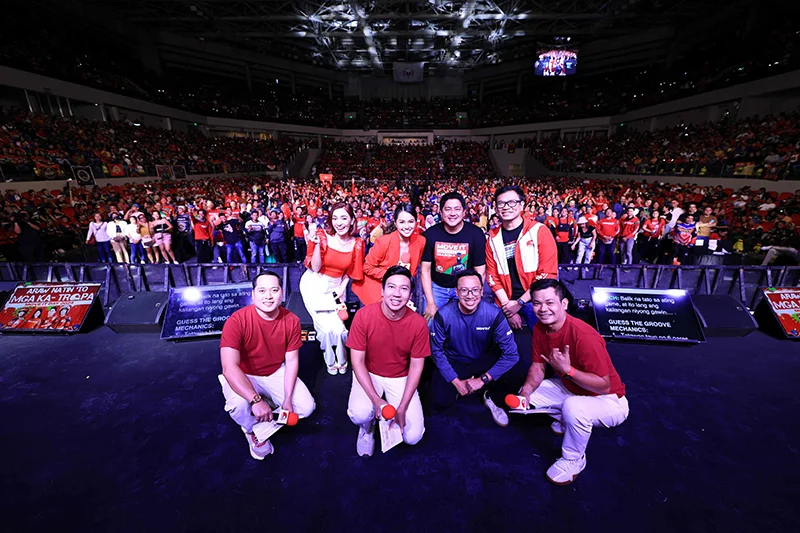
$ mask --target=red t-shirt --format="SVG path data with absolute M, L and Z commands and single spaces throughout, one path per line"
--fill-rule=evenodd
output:
M 407 308 L 403 317 L 397 321 L 390 320 L 384 315 L 379 301 L 361 308 L 356 314 L 353 320 L 346 345 L 352 350 L 366 351 L 365 364 L 370 373 L 389 378 L 408 376 L 410 358 L 423 358 L 431 355 L 429 332 L 425 318 Z
M 595 374 L 601 377 L 608 375 L 610 379 L 610 394 L 615 394 L 619 397 L 625 396 L 625 387 L 612 363 L 606 347 L 605 341 L 596 330 L 584 322 L 567 314 L 567 318 L 561 329 L 553 334 L 547 334 L 543 325 L 538 321 L 534 327 L 532 347 L 532 359 L 534 363 L 542 363 L 541 354 L 550 354 L 553 348 L 557 348 L 563 352 L 566 345 L 569 347 L 571 365 L 578 370 Z M 567 389 L 577 395 L 597 396 L 598 394 L 584 389 L 571 380 L 561 377 L 562 382 Z
M 248 305 L 232 314 L 225 323 L 222 333 L 220 348 L 229 347 L 240 351 L 240 368 L 246 374 L 258 376 L 270 376 L 285 362 L 285 354 L 290 351 L 297 350 L 302 346 L 300 321 L 297 316 L 283 307 L 279 308 L 278 317 L 274 320 L 266 320 L 259 315 L 254 305 Z
M 304 238 L 305 222 L 305 216 L 294 216 L 293 219 L 293 236 L 296 238 Z

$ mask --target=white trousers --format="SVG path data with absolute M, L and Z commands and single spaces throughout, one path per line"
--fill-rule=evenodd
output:
M 342 278 L 335 278 L 322 274 L 313 272 L 309 269 L 302 275 L 299 285 L 304 304 L 313 321 L 317 338 L 324 353 L 325 363 L 329 366 L 338 365 L 342 366 L 346 364 L 346 343 L 348 336 L 348 331 L 335 310 L 320 311 L 318 302 L 328 302 L 333 300 L 332 293 L 342 285 Z
M 241 426 L 246 433 L 251 433 L 258 420 L 253 416 L 249 402 L 253 398 L 245 399 L 238 395 L 230 386 L 224 376 L 221 373 L 218 377 L 220 382 L 225 400 L 225 410 L 237 424 Z M 268 376 L 262 376 L 246 375 L 256 391 L 260 395 L 274 407 L 280 408 L 284 400 L 284 385 L 285 365 L 281 365 L 277 371 Z M 307 418 L 315 409 L 315 402 L 309 390 L 301 380 L 297 377 L 292 400 L 292 410 L 301 418 Z
M 352 385 L 349 400 L 347 413 L 353 423 L 360 426 L 370 426 L 375 419 L 374 406 L 353 373 Z M 420 441 L 425 431 L 423 411 L 418 392 L 415 391 L 408 408 L 406 415 L 406 420 L 403 436 L 404 443 L 413 445 Z M 369 373 L 374 388 L 377 394 L 382 397 L 390 404 L 396 408 L 401 402 L 405 388 L 407 377 L 391 378 L 384 377 Z
M 560 378 L 544 379 L 540 385 L 531 395 L 531 404 L 536 407 L 552 407 L 561 409 L 561 415 L 551 415 L 564 426 L 565 432 L 562 444 L 562 458 L 569 460 L 577 460 L 583 457 L 594 427 L 614 427 L 621 424 L 627 419 L 629 412 L 628 402 L 626 397 L 619 398 L 616 394 L 610 394 L 598 396 L 582 396 L 574 394 L 564 387 Z

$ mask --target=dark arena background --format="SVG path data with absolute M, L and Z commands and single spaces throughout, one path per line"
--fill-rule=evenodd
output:
M 3 3 L 0 48 L 0 307 L 1 530 L 9 533 L 270 531 L 373 532 L 800 532 L 800 436 L 798 384 L 800 369 L 800 38 L 798 3 L 773 0 L 444 1 L 33 0 Z M 427 367 L 420 385 L 427 429 L 420 443 L 361 458 L 355 451 L 357 428 L 346 414 L 353 373 L 329 375 L 299 289 L 310 226 L 323 227 L 335 200 L 352 204 L 365 245 L 394 230 L 393 209 L 403 201 L 417 206 L 420 232 L 439 222 L 438 199 L 454 189 L 466 198 L 465 220 L 487 234 L 500 226 L 493 193 L 502 185 L 519 185 L 525 192 L 523 216 L 549 226 L 558 244 L 558 275 L 570 292 L 570 312 L 605 334 L 609 354 L 627 389 L 631 416 L 617 428 L 597 428 L 587 450 L 587 468 L 568 487 L 550 484 L 544 474 L 562 451 L 546 415 L 511 415 L 508 427 L 498 426 L 476 396 L 441 412 L 427 410 Z M 229 314 L 250 300 L 249 283 L 264 269 L 282 275 L 285 306 L 301 318 L 300 376 L 317 401 L 313 415 L 272 438 L 276 451 L 261 462 L 251 458 L 220 391 L 220 328 Z M 184 217 L 205 209 L 211 221 L 239 219 L 244 232 L 233 238 L 220 229 L 205 248 Z M 617 218 L 626 228 L 584 251 L 578 225 L 605 237 L 603 221 Z M 248 220 L 263 215 L 270 240 L 262 256 Z M 522 361 L 531 362 L 531 332 L 526 326 L 514 334 Z M 162 218 L 172 244 L 140 245 Z M 134 231 L 111 231 L 116 217 L 127 220 Z M 345 299 L 352 315 L 360 301 L 350 290 Z M 419 273 L 413 301 L 424 311 Z M 612 320 L 622 311 L 641 320 Z

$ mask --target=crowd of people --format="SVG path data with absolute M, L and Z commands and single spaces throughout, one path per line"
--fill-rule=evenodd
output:
M 262 177 L 233 176 L 225 178 L 151 181 L 146 183 L 19 192 L 7 189 L 0 200 L 0 249 L 7 260 L 85 259 L 89 239 L 88 257 L 125 262 L 185 261 L 197 255 L 201 261 L 264 262 L 303 261 L 310 226 L 325 227 L 331 206 L 340 200 L 351 206 L 368 249 L 382 234 L 394 231 L 394 210 L 403 202 L 413 202 L 422 232 L 441 220 L 438 202 L 446 190 L 458 190 L 465 198 L 465 219 L 486 234 L 501 224 L 491 194 L 502 184 L 518 184 L 525 189 L 524 216 L 546 225 L 557 240 L 560 263 L 700 262 L 705 256 L 729 247 L 727 261 L 762 262 L 767 246 L 794 247 L 800 214 L 800 195 L 745 188 L 735 189 L 687 184 L 679 185 L 557 177 L 501 179 L 495 176 L 489 163 L 469 159 L 472 145 L 455 143 L 446 145 L 445 173 L 438 181 L 410 180 L 347 179 L 327 184 L 313 178 L 288 182 Z M 149 242 L 152 233 L 155 250 L 139 249 L 140 241 Z M 105 225 L 105 232 L 89 229 L 93 222 Z M 128 256 L 112 254 L 103 242 L 115 252 L 124 247 Z M 709 240 L 721 242 L 718 250 L 709 250 Z M 692 247 L 702 246 L 690 253 L 675 244 Z M 169 250 L 165 249 L 163 235 L 170 235 Z M 21 234 L 14 225 L 19 221 L 25 222 Z M 208 221 L 198 227 L 196 221 L 200 215 Z
M 29 113 L 18 109 L 0 107 L 0 169 L 6 179 L 36 175 L 42 180 L 73 176 L 72 167 L 90 167 L 95 177 L 128 177 L 157 175 L 157 167 L 162 165 L 183 167 L 186 174 L 283 170 L 286 164 L 307 144 L 303 141 L 288 137 L 277 140 L 261 140 L 244 137 L 207 137 L 199 131 L 181 132 L 135 124 L 128 121 L 111 121 L 107 122 Z
M 528 140 L 530 154 L 552 171 L 600 173 L 707 176 L 748 176 L 769 179 L 800 179 L 800 110 L 789 113 L 748 118 L 735 121 L 706 122 L 699 125 L 683 125 L 651 132 L 622 131 L 610 136 L 586 136 L 564 139 L 557 136 L 542 138 L 539 142 Z

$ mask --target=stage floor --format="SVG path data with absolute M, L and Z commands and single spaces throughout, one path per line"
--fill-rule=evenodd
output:
M 497 427 L 477 398 L 466 399 L 447 412 L 427 417 L 425 436 L 415 448 L 402 445 L 386 454 L 360 459 L 355 451 L 356 428 L 345 415 L 351 375 L 328 377 L 315 344 L 301 350 L 301 376 L 317 399 L 317 411 L 295 428 L 286 428 L 274 437 L 275 454 L 260 463 L 250 458 L 244 436 L 224 411 L 219 381 L 218 339 L 168 344 L 153 334 L 116 334 L 105 327 L 72 337 L 8 336 L 0 338 L 0 414 L 4 428 L 2 443 L 2 529 L 11 533 L 53 530 L 90 532 L 305 531 L 437 531 L 606 531 L 621 532 L 800 531 L 800 442 L 798 385 L 800 345 L 755 332 L 743 339 L 710 339 L 708 343 L 690 348 L 616 343 L 608 346 L 628 392 L 632 415 L 620 428 L 595 430 L 587 454 L 588 466 L 573 485 L 559 488 L 547 482 L 543 473 L 559 455 L 560 439 L 551 433 L 546 417 L 513 417 L 508 428 Z

